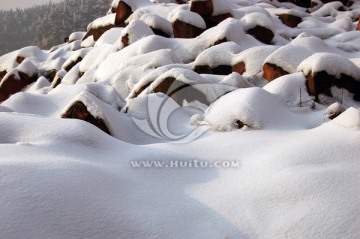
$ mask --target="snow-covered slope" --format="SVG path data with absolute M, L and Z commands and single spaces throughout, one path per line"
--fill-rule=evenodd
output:
M 0 57 L 0 203 L 0 238 L 232 238 L 236 239 L 269 238 L 360 238 L 360 55 L 358 23 L 360 3 L 313 1 L 311 6 L 304 1 L 296 1 L 300 6 L 287 2 L 252 0 L 207 0 L 203 1 L 159 0 L 114 0 L 106 16 L 94 20 L 85 31 L 70 34 L 70 42 L 45 51 L 35 47 L 27 47 Z

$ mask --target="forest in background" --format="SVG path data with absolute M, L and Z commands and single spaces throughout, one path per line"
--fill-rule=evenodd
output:
M 35 45 L 43 49 L 48 49 L 52 46 L 60 44 L 73 32 L 78 31 L 86 31 L 87 25 L 93 20 L 98 17 L 105 15 L 110 8 L 111 0 L 65 0 L 59 3 L 49 3 L 45 5 L 35 6 L 31 8 L 11 10 L 5 11 L 0 9 L 0 55 L 2 55 L 26 46 Z

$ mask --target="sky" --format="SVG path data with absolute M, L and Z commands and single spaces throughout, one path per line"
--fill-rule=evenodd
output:
M 0 9 L 8 10 L 12 8 L 12 9 L 21 8 L 26 8 L 30 7 L 34 5 L 41 5 L 50 2 L 50 0 L 4 0 L 0 0 Z M 63 0 L 61 0 L 51 0 L 53 2 L 59 2 Z

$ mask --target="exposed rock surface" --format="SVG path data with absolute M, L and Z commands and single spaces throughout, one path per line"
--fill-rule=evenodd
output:
M 110 132 L 103 119 L 95 117 L 89 112 L 86 106 L 83 102 L 79 101 L 76 101 L 67 111 L 67 112 L 62 115 L 62 118 L 69 119 L 76 119 L 83 120 L 94 125 L 103 131 L 108 134 L 110 134 Z

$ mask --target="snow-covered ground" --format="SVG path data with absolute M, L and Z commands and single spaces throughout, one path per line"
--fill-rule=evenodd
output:
M 122 27 L 111 25 L 117 16 L 113 11 L 89 24 L 89 32 L 112 26 L 95 41 L 94 35 L 78 32 L 71 35 L 68 43 L 45 50 L 34 47 L 27 47 L 0 57 L 0 96 L 5 98 L 0 107 L 0 238 L 95 238 L 234 238 L 238 239 L 269 238 L 341 238 L 360 239 L 360 104 L 358 98 L 360 75 L 360 31 L 356 31 L 360 7 L 357 1 L 350 8 L 339 2 L 321 3 L 308 10 L 289 3 L 252 0 L 213 0 L 213 16 L 229 13 L 233 17 L 207 29 L 208 18 L 190 10 L 192 3 L 178 4 L 171 0 L 116 0 L 111 4 L 114 9 L 122 2 L 130 7 L 133 13 Z M 173 38 L 173 25 L 179 20 L 205 31 L 195 38 Z M 318 78 L 317 72 L 334 78 L 328 89 L 321 88 L 319 96 L 311 91 L 312 80 Z M 250 31 L 258 25 L 274 34 L 270 44 L 266 44 Z M 292 14 L 302 20 L 292 29 L 279 19 L 280 14 Z M 265 64 L 281 68 L 285 73 L 267 81 Z M 7 94 L 13 86 L 25 83 L 20 92 Z M 235 65 L 244 65 L 243 72 L 237 72 Z M 160 29 L 168 38 L 154 34 Z M 36 75 L 35 82 L 26 82 Z

